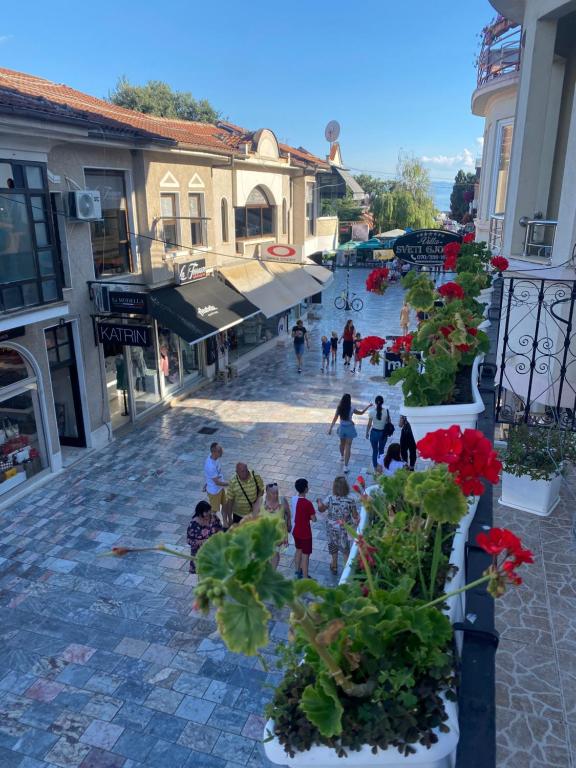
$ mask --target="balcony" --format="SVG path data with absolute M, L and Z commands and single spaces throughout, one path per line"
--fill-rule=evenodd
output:
M 499 17 L 498 19 L 483 30 L 483 35 L 481 48 L 477 63 L 477 88 L 482 87 L 504 76 L 518 72 L 520 68 L 521 52 L 521 37 L 522 29 L 514 22 Z

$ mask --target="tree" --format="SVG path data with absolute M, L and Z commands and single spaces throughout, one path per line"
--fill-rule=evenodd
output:
M 109 93 L 108 100 L 116 105 L 147 114 L 151 114 L 163 117 L 210 123 L 216 122 L 221 116 L 206 99 L 196 100 L 190 92 L 175 91 L 164 81 L 150 80 L 144 85 L 132 85 L 126 77 L 120 77 L 114 90 Z
M 348 191 L 346 196 L 342 198 L 324 200 L 322 204 L 322 216 L 338 216 L 340 221 L 359 221 L 362 217 L 363 210 L 359 203 L 353 199 L 351 194 Z
M 363 174 L 354 175 L 355 179 L 362 188 L 369 196 L 371 200 L 378 195 L 385 193 L 390 187 L 390 182 L 375 177 L 368 174 Z
M 450 202 L 451 208 L 450 212 L 451 218 L 461 223 L 464 216 L 469 213 L 469 204 L 474 198 L 474 185 L 476 181 L 476 174 L 460 169 L 456 174 L 452 192 L 450 198 Z
M 379 231 L 385 231 L 395 228 L 431 228 L 435 227 L 436 211 L 431 192 L 430 175 L 417 158 L 400 153 L 397 168 L 397 180 L 390 182 L 385 182 L 387 188 L 383 192 L 375 194 L 371 203 L 371 208 Z

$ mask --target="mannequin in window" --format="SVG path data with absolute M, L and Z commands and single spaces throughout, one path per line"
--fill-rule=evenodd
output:
M 170 383 L 169 382 L 169 371 L 170 367 L 169 354 L 169 349 L 167 344 L 163 343 L 160 347 L 160 369 L 164 376 L 166 384 Z
M 146 392 L 146 380 L 147 368 L 144 356 L 144 351 L 142 347 L 131 347 L 132 364 L 136 390 Z
M 124 409 L 123 411 L 123 415 L 128 415 L 127 400 L 127 384 L 126 369 L 123 354 L 118 354 L 115 359 L 116 377 L 116 384 L 117 390 L 122 392 Z

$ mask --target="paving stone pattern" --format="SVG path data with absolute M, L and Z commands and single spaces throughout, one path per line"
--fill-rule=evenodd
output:
M 335 371 L 320 373 L 320 336 L 342 328 L 348 313 L 335 311 L 332 300 L 342 289 L 345 271 L 337 271 L 335 285 L 325 293 L 320 321 L 310 322 L 312 351 L 306 355 L 304 372 L 298 376 L 290 342 L 255 360 L 250 369 L 228 384 L 212 384 L 175 404 L 171 409 L 135 428 L 101 452 L 93 453 L 42 488 L 0 513 L 0 768 L 264 768 L 270 765 L 262 751 L 263 711 L 280 674 L 273 670 L 275 643 L 287 637 L 286 616 L 276 613 L 271 628 L 272 641 L 264 654 L 270 666 L 267 672 L 257 660 L 228 652 L 219 638 L 214 621 L 192 611 L 194 582 L 184 560 L 146 553 L 122 559 L 102 557 L 115 544 L 143 546 L 161 542 L 186 549 L 185 532 L 195 503 L 202 497 L 202 465 L 214 438 L 224 445 L 224 471 L 230 476 L 236 461 L 243 460 L 288 495 L 297 476 L 308 477 L 312 499 L 327 492 L 340 469 L 337 437 L 326 435 L 337 401 L 345 390 L 362 406 L 381 391 L 396 423 L 402 393 L 382 383 L 381 372 L 365 362 L 360 376 L 346 372 L 340 358 Z M 569 537 L 574 481 L 570 480 L 572 496 L 546 521 L 503 510 L 500 522 L 521 530 L 540 561 L 527 580 L 529 588 L 508 594 L 497 611 L 503 641 L 498 654 L 499 765 L 570 766 L 569 735 L 576 741 L 576 667 L 573 661 L 576 556 Z M 402 290 L 395 285 L 382 297 L 366 295 L 364 311 L 350 314 L 362 334 L 398 334 Z M 310 574 L 324 583 L 332 583 L 323 523 L 317 522 Z M 371 448 L 363 436 L 367 417 L 359 417 L 350 478 L 370 465 Z M 351 288 L 361 294 L 366 271 L 351 270 Z M 288 576 L 293 574 L 293 547 L 281 559 L 280 567 Z M 214 435 L 198 434 L 205 426 L 216 428 Z

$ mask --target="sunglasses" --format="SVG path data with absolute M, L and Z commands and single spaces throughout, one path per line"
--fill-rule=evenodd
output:
M 278 487 L 278 484 L 274 482 L 275 483 L 270 483 L 266 485 L 266 489 L 270 489 L 276 487 Z

